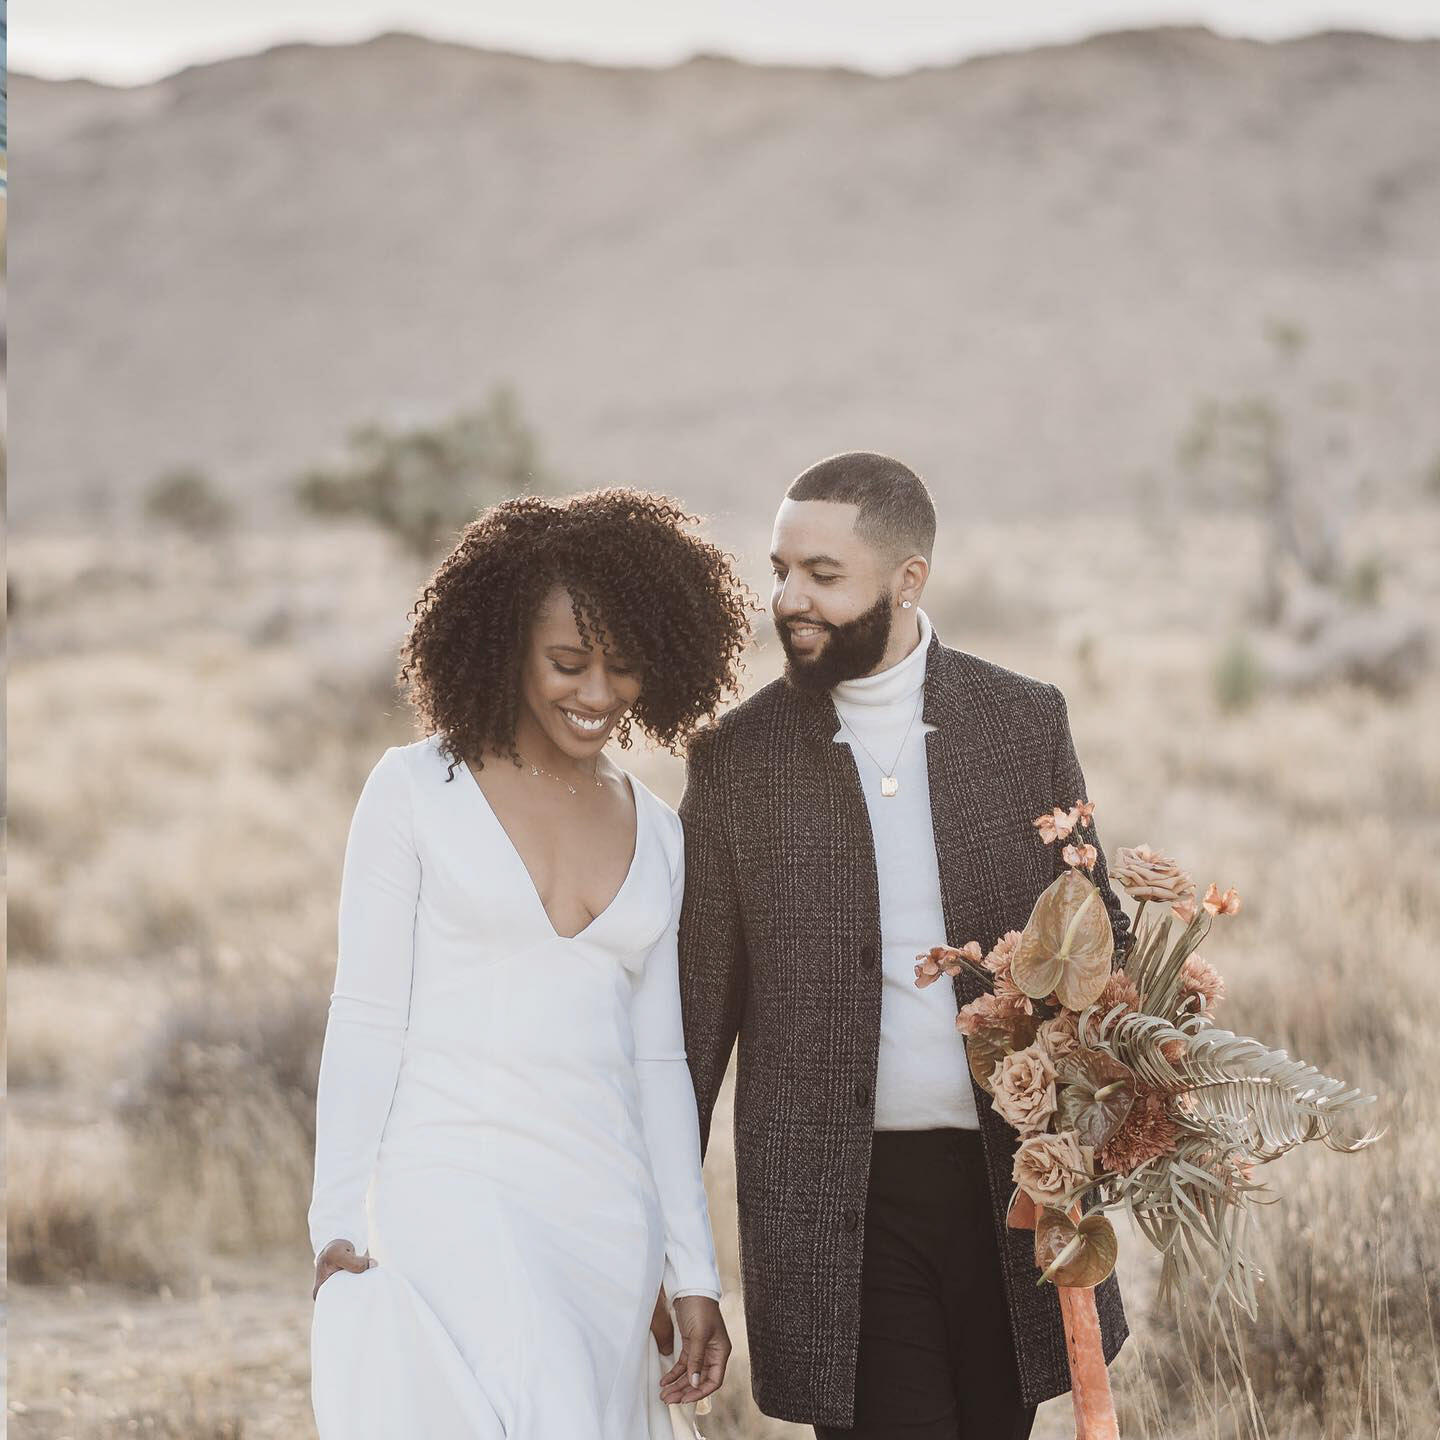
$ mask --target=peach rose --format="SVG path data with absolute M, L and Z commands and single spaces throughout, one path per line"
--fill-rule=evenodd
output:
M 1003 1057 L 995 1066 L 990 1081 L 995 1108 L 1006 1121 L 1023 1134 L 1040 1132 L 1046 1128 L 1056 1109 L 1055 1068 L 1047 1051 L 1040 1045 L 1033 1044 Z
M 1171 858 L 1143 846 L 1132 848 L 1122 848 L 1116 851 L 1110 874 L 1113 881 L 1121 886 L 1135 899 L 1175 905 L 1195 900 L 1195 885 L 1193 879 Z
M 1053 1062 L 1059 1063 L 1080 1048 L 1078 1036 L 1078 1015 L 1068 1010 L 1061 1013 L 1042 1023 L 1037 1030 L 1037 1043 L 1042 1044 Z
M 1044 1133 L 1028 1136 L 1021 1140 L 1014 1159 L 1012 1179 L 1037 1205 L 1059 1207 L 1068 1193 L 1092 1174 L 1092 1158 L 1078 1142 L 1075 1131 L 1064 1131 L 1057 1134 Z

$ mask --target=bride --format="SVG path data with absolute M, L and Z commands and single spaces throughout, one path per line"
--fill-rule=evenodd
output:
M 427 738 L 385 751 L 365 783 L 351 825 L 341 886 L 338 963 L 320 1070 L 311 1239 L 316 1256 L 311 1391 L 321 1440 L 557 1440 L 673 1440 L 671 1405 L 688 1406 L 719 1388 L 730 1351 L 701 1173 L 696 1107 L 683 1045 L 675 947 L 683 884 L 682 833 L 676 813 L 603 752 L 611 737 L 627 748 L 633 726 L 676 750 L 734 689 L 748 629 L 747 594 L 724 554 L 690 532 L 691 519 L 663 497 L 613 488 L 557 502 L 525 497 L 490 508 L 471 523 L 420 596 L 404 651 L 401 677 Z

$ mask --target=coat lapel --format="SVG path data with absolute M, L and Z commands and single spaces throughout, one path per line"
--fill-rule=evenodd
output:
M 926 735 L 932 817 L 948 943 L 958 947 L 974 939 L 987 952 L 1004 931 L 1004 918 L 1026 902 L 1022 890 L 1027 882 L 1014 863 L 1013 837 L 1001 820 L 1013 808 L 1004 790 L 1004 738 L 967 683 L 964 654 L 945 650 L 933 638 L 928 662 L 924 719 L 938 728 Z M 984 987 L 964 971 L 954 980 L 958 1006 L 975 998 Z

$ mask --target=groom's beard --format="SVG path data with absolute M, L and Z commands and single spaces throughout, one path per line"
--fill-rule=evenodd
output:
M 799 656 L 793 651 L 787 621 L 777 621 L 777 633 L 786 655 L 785 679 L 797 688 L 814 693 L 827 691 L 839 683 L 869 674 L 879 665 L 888 644 L 893 616 L 891 595 L 883 592 L 874 605 L 854 620 L 836 626 L 806 616 L 805 623 L 822 625 L 830 632 L 823 646 L 814 657 Z

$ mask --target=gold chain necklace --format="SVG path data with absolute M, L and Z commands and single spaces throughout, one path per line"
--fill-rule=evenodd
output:
M 578 789 L 563 777 L 528 760 L 517 751 L 516 753 L 524 764 L 529 767 L 532 776 L 544 775 L 555 779 L 564 786 L 573 797 L 579 794 Z M 592 773 L 590 777 L 596 788 L 604 789 L 603 781 L 599 779 L 597 774 Z M 594 767 L 598 772 L 598 755 Z

